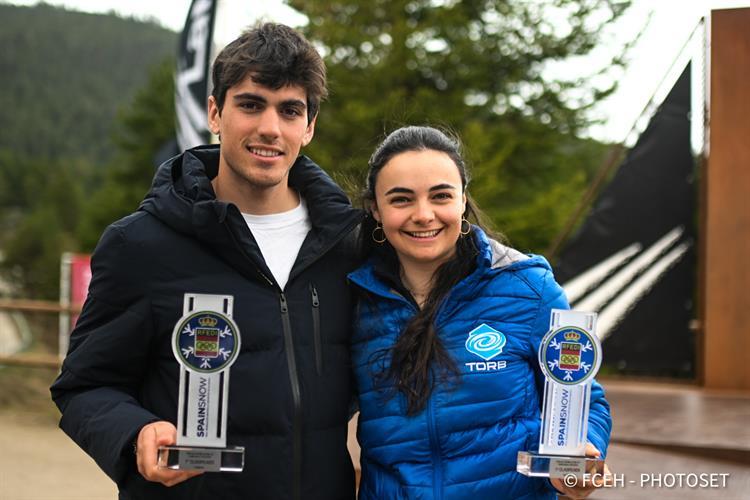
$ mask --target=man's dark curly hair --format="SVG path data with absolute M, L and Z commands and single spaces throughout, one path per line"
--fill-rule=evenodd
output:
M 285 25 L 274 23 L 263 23 L 248 30 L 222 50 L 214 61 L 212 72 L 213 89 L 212 94 L 216 101 L 218 109 L 222 111 L 228 89 L 239 83 L 249 75 L 255 83 L 276 90 L 289 85 L 298 85 L 306 90 L 308 123 L 318 114 L 321 100 L 327 98 L 326 75 L 325 64 L 311 43 L 295 30 Z

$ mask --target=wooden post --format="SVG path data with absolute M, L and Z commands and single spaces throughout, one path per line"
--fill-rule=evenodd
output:
M 704 261 L 702 267 L 703 299 L 703 383 L 708 388 L 750 390 L 750 32 L 750 8 L 712 11 L 711 19 L 709 134 L 710 134 L 707 168 L 704 177 L 705 206 L 703 236 Z

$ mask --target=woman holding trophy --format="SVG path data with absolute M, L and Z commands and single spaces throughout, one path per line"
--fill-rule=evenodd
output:
M 518 452 L 536 448 L 539 444 L 541 404 L 545 381 L 537 356 L 540 343 L 549 329 L 552 309 L 569 309 L 563 290 L 554 280 L 549 264 L 541 256 L 525 255 L 493 239 L 476 221 L 476 213 L 467 192 L 468 175 L 457 140 L 432 127 L 405 127 L 392 132 L 371 156 L 365 196 L 370 214 L 363 225 L 362 242 L 369 260 L 349 276 L 358 294 L 357 318 L 352 346 L 360 409 L 358 439 L 362 449 L 360 499 L 442 498 L 446 499 L 553 498 L 559 493 L 582 499 L 597 486 L 591 482 L 571 485 L 569 481 L 528 477 L 515 472 Z M 593 381 L 590 398 L 586 456 L 605 457 L 612 422 L 602 387 Z

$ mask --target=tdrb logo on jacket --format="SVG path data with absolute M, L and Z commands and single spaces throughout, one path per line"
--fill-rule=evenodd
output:
M 502 350 L 506 343 L 506 336 L 501 332 L 496 330 L 485 324 L 482 324 L 470 332 L 465 344 L 466 350 L 484 359 L 486 361 L 470 362 L 464 364 L 472 371 L 490 371 L 506 368 L 506 361 L 493 361 L 491 360 L 503 352 Z

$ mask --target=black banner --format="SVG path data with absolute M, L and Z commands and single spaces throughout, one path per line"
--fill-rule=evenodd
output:
M 695 339 L 689 325 L 694 316 L 696 270 L 695 241 L 696 210 L 695 169 L 690 143 L 690 65 L 688 65 L 611 181 L 599 196 L 584 223 L 563 249 L 555 266 L 557 279 L 564 287 L 574 309 L 599 311 L 598 332 L 603 341 L 605 371 L 654 376 L 691 377 L 695 375 Z
M 211 53 L 211 48 L 217 0 L 193 0 L 179 42 L 177 64 L 175 76 L 175 100 L 177 143 L 180 151 L 209 142 L 210 134 L 206 121 L 207 98 L 209 94 Z

